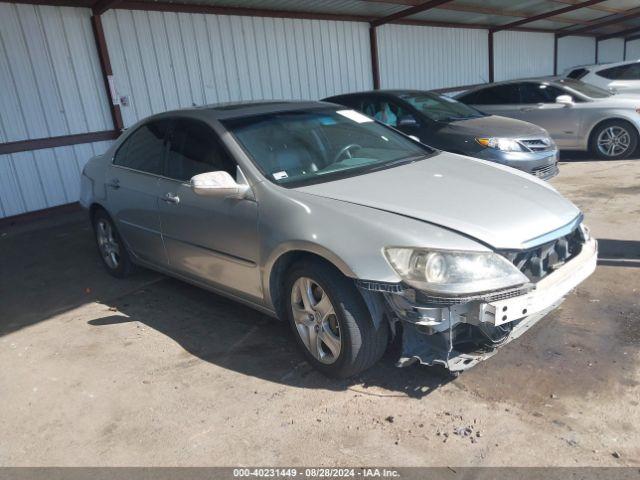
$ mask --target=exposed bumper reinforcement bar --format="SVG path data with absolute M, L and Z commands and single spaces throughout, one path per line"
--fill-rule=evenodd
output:
M 432 308 L 426 307 L 398 316 L 403 321 L 402 355 L 397 365 L 405 366 L 418 362 L 427 365 L 441 365 L 453 372 L 465 370 L 494 355 L 498 348 L 516 339 L 532 327 L 542 318 L 561 304 L 567 294 L 589 276 L 596 269 L 597 255 L 597 242 L 590 238 L 583 246 L 582 252 L 553 273 L 539 281 L 531 291 L 522 295 L 490 302 L 471 302 L 466 304 Z M 502 339 L 484 350 L 471 353 L 457 352 L 454 347 L 454 326 L 465 323 L 482 328 L 483 325 L 502 329 L 509 333 Z M 388 293 L 387 300 L 396 312 L 401 303 L 396 301 Z

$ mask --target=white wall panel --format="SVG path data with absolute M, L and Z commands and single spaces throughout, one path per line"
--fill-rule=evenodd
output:
M 122 106 L 124 124 L 128 126 L 151 114 L 182 107 L 229 101 L 269 99 L 317 99 L 334 94 L 372 88 L 368 25 L 364 23 L 191 14 L 184 13 L 111 10 L 102 17 L 118 94 L 129 97 L 129 106 Z
M 82 169 L 86 163 L 92 156 L 102 153 L 107 149 L 111 142 L 105 141 L 85 144 L 45 149 L 4 155 L 0 155 L 0 218 L 42 209 L 77 201 L 79 197 L 80 175 Z
M 112 124 L 90 23 L 90 9 L 0 3 L 0 142 L 7 142 L 112 129 Z
M 488 82 L 488 31 L 478 29 L 462 29 L 386 24 L 377 29 L 378 48 L 381 88 L 404 88 L 427 89 L 443 88 Z
M 626 55 L 625 60 L 640 60 L 640 39 L 627 42 Z
M 542 33 L 511 31 L 502 31 L 494 34 L 494 73 L 496 81 L 547 75 L 553 75 L 553 61 L 554 35 L 549 33 Z
M 598 45 L 598 63 L 605 63 L 618 62 L 623 60 L 624 50 L 624 40 L 621 38 L 614 38 L 606 40 L 600 41 Z
M 579 65 L 595 64 L 595 46 L 596 42 L 594 37 L 576 36 L 569 36 L 558 39 L 558 74 L 569 68 Z

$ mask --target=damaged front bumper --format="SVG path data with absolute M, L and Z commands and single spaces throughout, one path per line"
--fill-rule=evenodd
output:
M 494 355 L 498 348 L 519 337 L 560 304 L 568 293 L 588 277 L 596 269 L 597 253 L 597 241 L 589 239 L 583 244 L 581 252 L 556 270 L 537 282 L 521 288 L 508 290 L 474 298 L 456 299 L 448 302 L 427 297 L 414 290 L 401 288 L 381 290 L 389 316 L 396 321 L 402 321 L 402 353 L 398 365 L 405 366 L 417 362 L 427 365 L 441 365 L 453 372 L 465 370 Z

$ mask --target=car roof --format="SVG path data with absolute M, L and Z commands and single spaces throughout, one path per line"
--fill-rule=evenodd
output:
M 346 97 L 359 96 L 365 95 L 378 96 L 383 96 L 387 95 L 394 96 L 399 96 L 412 93 L 418 94 L 422 94 L 427 93 L 437 94 L 437 92 L 433 92 L 428 90 L 406 89 L 382 89 L 378 90 L 370 90 L 354 92 L 344 94 L 340 94 L 333 96 L 328 97 L 323 100 L 327 101 L 331 101 L 331 99 Z
M 279 112 L 325 108 L 335 106 L 327 102 L 311 101 L 260 100 L 262 101 L 228 102 L 198 106 L 164 112 L 147 118 L 147 120 L 152 119 L 160 119 L 165 117 L 180 116 L 189 116 L 206 117 L 217 120 L 223 120 L 247 117 Z
M 565 73 L 570 72 L 577 69 L 582 69 L 599 70 L 618 66 L 636 63 L 640 62 L 640 59 L 633 60 L 629 60 L 616 62 L 612 62 L 596 64 L 588 64 L 578 65 L 568 68 L 564 70 Z
M 533 77 L 507 80 L 498 82 L 488 83 L 477 86 L 463 91 L 459 94 L 453 97 L 456 98 L 465 95 L 469 93 L 482 90 L 491 87 L 507 85 L 519 83 L 534 82 L 543 82 L 551 84 L 559 85 L 563 85 L 561 80 L 566 80 L 565 78 L 558 76 L 545 76 L 543 77 Z

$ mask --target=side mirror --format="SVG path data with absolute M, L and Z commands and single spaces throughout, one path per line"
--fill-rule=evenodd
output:
M 243 198 L 249 189 L 249 186 L 245 184 L 238 184 L 228 172 L 224 171 L 215 171 L 213 172 L 208 172 L 197 175 L 191 178 L 190 183 L 192 189 L 197 195 L 224 198 Z
M 567 106 L 573 105 L 573 98 L 569 95 L 561 95 L 557 97 L 556 98 L 556 103 L 561 104 Z
M 398 127 L 405 127 L 416 126 L 419 124 L 418 123 L 414 117 L 410 115 L 400 116 L 397 123 Z

